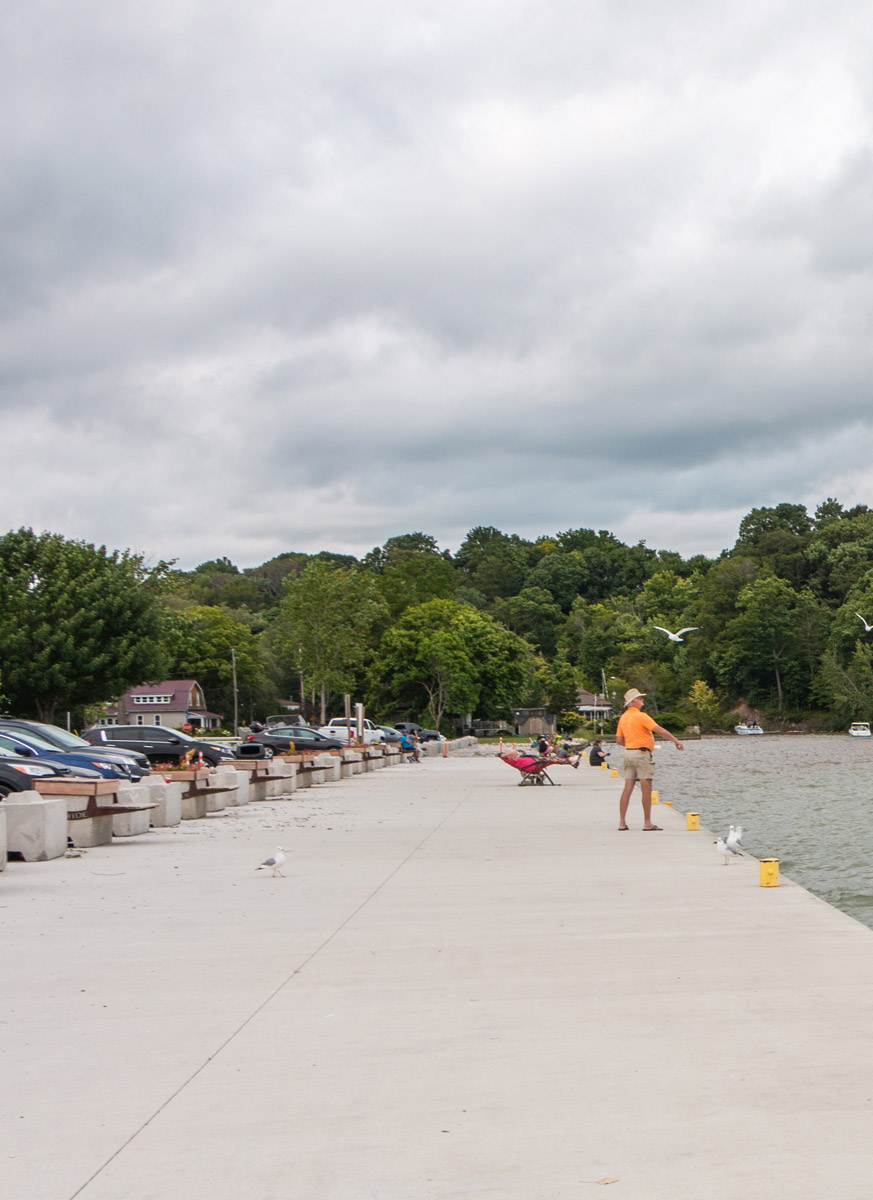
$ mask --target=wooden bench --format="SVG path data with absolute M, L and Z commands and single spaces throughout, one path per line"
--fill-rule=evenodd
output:
M 183 784 L 182 801 L 182 821 L 205 818 L 208 812 L 221 810 L 226 804 L 209 802 L 220 796 L 236 791 L 233 787 L 213 783 L 209 768 L 190 768 L 168 772 L 155 771 L 151 774 Z
M 154 802 L 144 801 L 135 803 L 119 802 L 117 798 L 119 783 L 109 779 L 93 780 L 77 780 L 73 778 L 34 780 L 34 790 L 46 797 L 62 798 L 66 801 L 68 828 L 68 835 L 77 847 L 104 845 L 111 842 L 113 830 L 112 826 L 113 818 L 119 815 L 147 811 L 158 807 Z

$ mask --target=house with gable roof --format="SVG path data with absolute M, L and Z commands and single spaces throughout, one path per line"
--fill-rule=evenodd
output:
M 223 717 L 207 709 L 203 691 L 197 680 L 169 680 L 161 682 L 137 685 L 128 690 L 114 705 L 107 706 L 103 716 L 97 721 L 97 725 L 157 725 L 172 728 L 181 728 L 188 724 L 194 729 L 209 729 L 219 727 Z

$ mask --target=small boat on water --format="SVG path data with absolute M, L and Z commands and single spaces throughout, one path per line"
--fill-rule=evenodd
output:
M 849 731 L 849 735 L 855 737 L 871 737 L 871 730 L 870 723 L 866 722 L 853 722 L 850 727 Z
M 761 726 L 755 722 L 751 722 L 747 721 L 734 727 L 734 732 L 738 735 L 743 736 L 758 735 L 762 735 L 764 732 Z

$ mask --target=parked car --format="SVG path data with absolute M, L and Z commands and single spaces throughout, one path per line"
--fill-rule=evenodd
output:
M 100 776 L 106 778 L 132 780 L 133 776 L 132 768 L 122 759 L 103 754 L 89 746 L 87 751 L 63 751 L 32 733 L 4 727 L 0 730 L 0 747 L 26 759 L 44 759 L 70 767 L 75 772 L 79 769 L 92 769 L 98 771 Z
M 85 751 L 93 754 L 91 743 L 65 729 L 42 722 L 4 716 L 0 718 L 0 731 L 5 727 L 34 733 L 60 750 Z M 131 766 L 131 776 L 136 780 L 149 772 L 150 766 L 147 758 L 141 752 L 112 746 L 111 761 L 120 760 Z
M 0 747 L 0 798 L 15 792 L 32 789 L 34 778 L 51 778 L 75 776 L 79 778 L 101 778 L 98 771 L 81 767 L 74 769 L 43 759 L 19 757 L 7 749 Z
M 328 724 L 319 728 L 319 732 L 327 736 L 337 738 L 344 746 L 356 739 L 357 721 L 353 718 L 348 720 L 344 717 L 331 718 Z M 363 738 L 364 744 L 379 744 L 386 740 L 381 729 L 370 720 L 365 718 L 363 724 Z
M 442 740 L 442 736 L 437 730 L 424 728 L 417 724 L 412 722 L 396 722 L 394 728 L 401 732 L 416 732 L 420 741 L 437 741 Z
M 94 727 L 84 730 L 82 736 L 91 744 L 109 749 L 119 747 L 137 750 L 144 754 L 150 762 L 181 762 L 191 750 L 202 753 L 204 761 L 208 766 L 215 766 L 224 761 L 232 760 L 234 755 L 227 747 L 204 739 L 196 739 L 177 729 L 152 725 L 146 726 L 113 725 L 104 727 Z
M 378 727 L 384 735 L 384 742 L 391 744 L 398 744 L 401 740 L 401 732 L 397 729 L 393 727 L 384 725 L 379 725 Z
M 240 758 L 257 757 L 270 758 L 275 754 L 292 753 L 304 750 L 327 751 L 341 748 L 345 743 L 324 735 L 314 728 L 300 725 L 281 727 L 271 727 L 261 732 L 249 734 L 236 749 L 236 756 Z

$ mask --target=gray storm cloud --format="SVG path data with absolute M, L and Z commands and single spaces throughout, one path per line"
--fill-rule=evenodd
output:
M 532 535 L 585 524 L 689 554 L 732 544 L 738 519 L 754 505 L 838 496 L 849 504 L 869 499 L 873 177 L 871 67 L 865 17 L 856 4 L 717 4 L 329 3 L 307 12 L 276 5 L 83 3 L 74 7 L 38 2 L 16 13 L 3 49 L 0 205 L 0 437 L 4 450 L 4 528 L 24 523 L 191 564 L 222 553 L 247 566 L 287 549 L 362 551 L 405 529 L 423 528 L 451 546 L 476 524 Z

